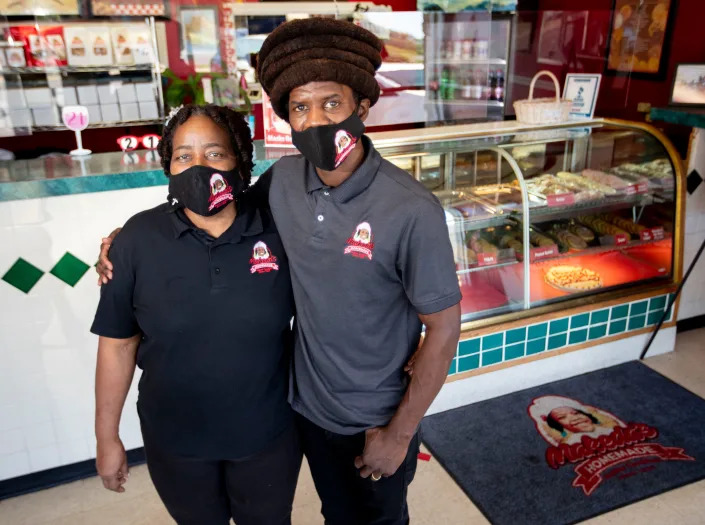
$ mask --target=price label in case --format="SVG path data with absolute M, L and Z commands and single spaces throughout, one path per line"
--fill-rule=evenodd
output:
M 648 193 L 648 183 L 644 182 L 640 183 L 631 185 L 626 188 L 626 194 L 631 196 L 631 195 Z
M 563 194 L 552 194 L 546 196 L 547 204 L 549 206 L 561 206 L 572 205 L 575 201 L 574 194 L 570 193 Z
M 614 237 L 616 247 L 617 246 L 622 246 L 628 244 L 629 240 L 629 236 L 626 234 L 621 233 L 623 234 L 616 234 Z
M 557 245 L 553 244 L 553 245 L 542 247 L 534 247 L 530 249 L 530 261 L 532 262 L 558 256 L 559 254 L 559 250 Z
M 663 227 L 658 227 L 650 229 L 653 236 L 654 240 L 661 240 L 665 238 L 665 233 Z
M 62 121 L 66 127 L 73 131 L 82 131 L 89 125 L 89 115 L 87 107 L 83 106 L 67 106 L 62 109 Z
M 640 238 L 642 242 L 643 241 L 648 242 L 653 240 L 653 235 L 651 230 L 647 229 L 643 230 L 640 234 Z
M 488 266 L 497 264 L 497 257 L 495 254 L 483 253 L 477 253 L 478 266 Z

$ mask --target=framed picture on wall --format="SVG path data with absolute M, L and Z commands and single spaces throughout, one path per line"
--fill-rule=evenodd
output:
M 674 76 L 669 104 L 673 105 L 681 105 L 705 107 L 705 62 L 698 64 L 678 64 Z
M 180 6 L 179 18 L 181 37 L 181 59 L 191 64 L 197 72 L 222 71 L 220 58 L 219 39 L 218 7 L 214 5 L 210 6 L 198 5 L 200 6 Z
M 666 58 L 674 16 L 676 0 L 614 0 L 606 68 L 607 74 L 619 74 L 650 78 L 661 78 L 665 77 Z
M 4 15 L 8 16 L 13 15 L 76 15 L 80 14 L 80 5 L 78 0 L 0 0 L 0 15 Z

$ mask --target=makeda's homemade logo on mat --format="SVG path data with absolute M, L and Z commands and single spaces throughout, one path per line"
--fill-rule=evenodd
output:
M 590 496 L 603 481 L 616 477 L 625 478 L 653 469 L 652 463 L 676 460 L 695 461 L 681 448 L 664 446 L 650 441 L 659 436 L 658 429 L 643 423 L 626 423 L 608 412 L 567 397 L 552 395 L 536 397 L 528 407 L 528 414 L 533 420 L 540 435 L 549 445 L 544 457 L 551 468 L 558 469 L 567 464 L 575 464 L 574 470 L 577 475 L 572 486 L 582 489 L 585 495 Z

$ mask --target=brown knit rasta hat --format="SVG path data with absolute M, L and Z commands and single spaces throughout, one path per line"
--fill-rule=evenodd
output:
M 258 57 L 258 77 L 265 91 L 269 96 L 274 110 L 279 117 L 288 120 L 288 98 L 290 91 L 309 82 L 330 81 L 346 85 L 375 104 L 381 92 L 374 73 L 381 64 L 382 43 L 374 34 L 352 23 L 328 18 L 307 18 L 284 23 L 272 32 L 263 43 Z

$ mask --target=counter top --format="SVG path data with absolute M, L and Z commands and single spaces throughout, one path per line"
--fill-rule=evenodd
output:
M 168 183 L 160 164 L 160 158 L 155 151 L 138 150 L 128 153 L 118 152 L 94 154 L 86 157 L 74 157 L 64 155 L 28 160 L 0 161 L 0 202 L 164 185 Z M 462 143 L 465 148 L 474 141 L 478 147 L 493 146 L 500 143 L 508 143 L 519 134 L 540 131 L 555 133 L 554 129 L 562 128 L 570 134 L 570 128 L 582 128 L 581 134 L 590 126 L 602 124 L 602 119 L 586 120 L 544 125 L 528 125 L 513 121 L 495 121 L 397 131 L 370 133 L 369 136 L 378 149 L 384 149 L 383 155 L 400 155 L 412 152 L 420 153 L 432 143 L 447 142 L 449 147 Z M 277 160 L 283 156 L 295 153 L 295 148 L 265 148 L 263 141 L 255 141 L 253 178 L 262 174 Z M 525 138 L 533 137 L 528 133 Z M 32 140 L 30 135 L 26 140 Z
M 75 194 L 165 185 L 167 181 L 160 163 L 160 158 L 156 151 L 136 150 L 128 153 L 116 152 L 95 154 L 83 157 L 73 157 L 65 155 L 26 160 L 0 161 L 0 202 Z M 253 171 L 253 177 L 261 175 L 280 157 L 295 150 L 265 150 L 263 143 L 255 141 L 255 167 Z
M 663 108 L 652 108 L 650 112 L 650 117 L 652 121 L 659 121 L 699 128 L 705 128 L 705 108 L 670 107 Z

